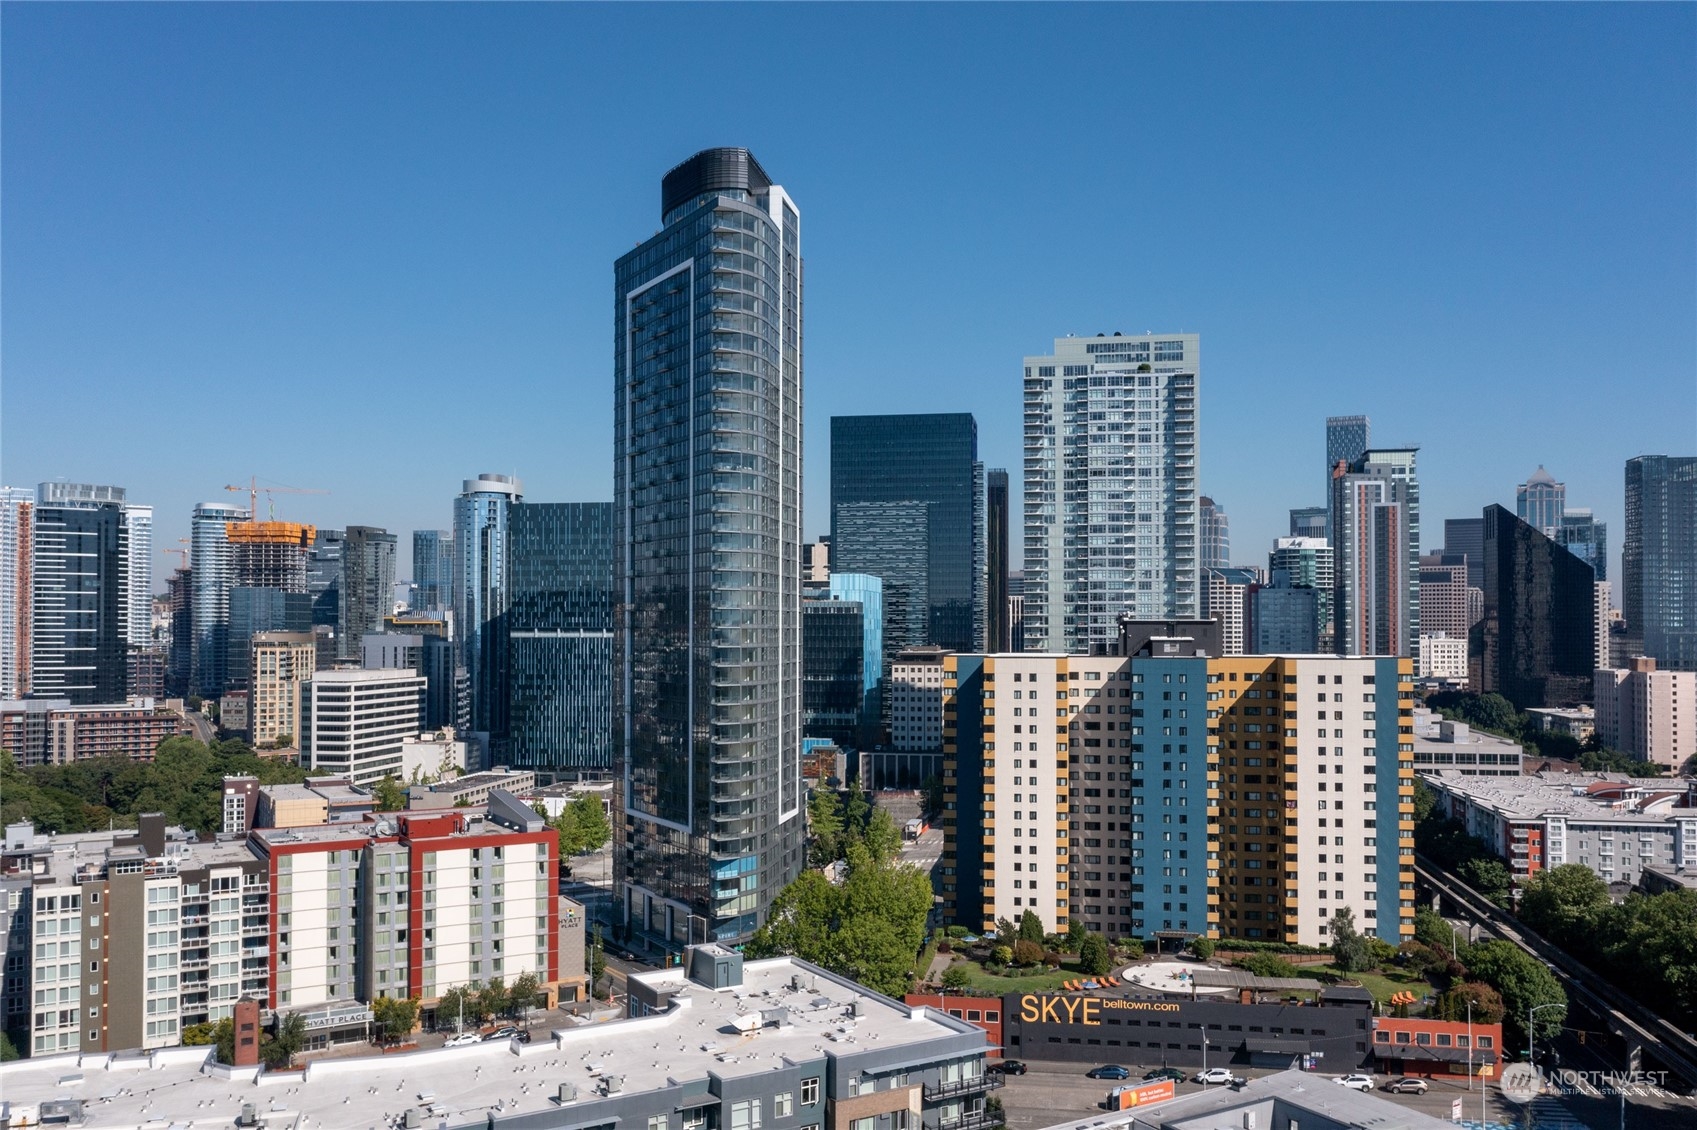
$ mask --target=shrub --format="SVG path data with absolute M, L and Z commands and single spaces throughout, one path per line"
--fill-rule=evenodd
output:
M 958 940 L 966 938 L 971 932 L 965 926 L 957 925 L 948 926 L 945 933 L 948 938 Z
M 1013 953 L 1010 947 L 1003 945 L 997 945 L 990 952 L 990 959 L 992 963 L 1004 967 L 1011 963 L 1013 959 Z
M 1274 954 L 1268 953 L 1258 953 L 1238 960 L 1236 965 L 1257 976 L 1273 978 L 1291 978 L 1299 976 L 1299 970 L 1295 965 Z
M 1207 961 L 1211 959 L 1216 949 L 1216 943 L 1213 939 L 1205 938 L 1198 938 L 1193 941 L 1191 946 L 1193 954 L 1201 961 Z
M 952 942 L 946 938 L 938 942 L 937 952 L 942 953 L 952 953 L 953 949 Z
M 1043 963 L 1051 968 L 1057 968 L 1062 964 L 1063 956 L 1061 953 L 1054 950 L 1046 950 L 1042 955 L 1042 959 Z
M 945 988 L 960 989 L 968 987 L 971 980 L 970 973 L 964 965 L 956 964 L 949 967 L 944 973 L 941 979 L 941 983 Z
M 1034 966 L 1043 962 L 1044 952 L 1040 945 L 1032 941 L 1022 939 L 1013 946 L 1012 955 L 1014 963 L 1021 966 Z

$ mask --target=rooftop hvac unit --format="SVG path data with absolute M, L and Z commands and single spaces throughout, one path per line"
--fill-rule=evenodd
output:
M 1243 1113 L 1243 1130 L 1257 1130 L 1257 1122 L 1256 1111 L 1252 1110 L 1245 1110 Z
M 404 1124 L 407 1130 L 419 1130 L 422 1124 L 422 1118 L 419 1110 L 415 1107 L 411 1107 L 406 1110 L 404 1120 Z
M 559 1104 L 564 1104 L 576 1101 L 578 1096 L 576 1086 L 569 1082 L 564 1082 L 559 1085 L 557 1097 Z
M 622 1075 L 608 1075 L 604 1077 L 604 1093 L 608 1095 L 619 1093 L 622 1088 Z
M 241 1114 L 237 1124 L 246 1127 L 251 1127 L 257 1125 L 257 1110 L 255 1104 L 251 1102 L 242 1103 Z

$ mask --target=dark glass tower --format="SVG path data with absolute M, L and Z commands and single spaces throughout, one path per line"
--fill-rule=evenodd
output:
M 1004 469 L 991 469 L 986 474 L 986 536 L 985 557 L 987 564 L 985 608 L 988 620 L 986 646 L 989 650 L 1006 651 L 1012 648 L 1011 609 L 1009 587 L 1010 560 L 1009 553 L 1010 494 L 1008 472 Z
M 1655 658 L 1661 668 L 1697 671 L 1697 456 L 1675 457 L 1656 455 L 1627 460 L 1625 480 L 1626 525 L 1622 559 L 1622 610 L 1629 631 L 1643 638 L 1644 653 Z
M 1484 509 L 1484 615 L 1470 649 L 1479 668 L 1479 691 L 1500 693 L 1518 708 L 1567 706 L 1591 700 L 1595 655 L 1594 574 L 1588 564 L 1502 506 L 1493 505 Z
M 746 149 L 713 149 L 699 153 L 667 173 L 662 184 L 662 229 L 615 263 L 615 586 L 620 603 L 615 629 L 615 747 L 622 784 L 615 856 L 615 886 L 625 929 L 669 950 L 705 938 L 735 942 L 751 934 L 776 893 L 801 871 L 804 794 L 801 781 L 801 518 L 802 268 L 798 209 Z
M 345 530 L 340 601 L 339 652 L 343 659 L 359 659 L 363 635 L 383 630 L 383 617 L 392 609 L 397 536 L 381 528 L 350 526 Z
M 412 546 L 412 574 L 413 594 L 411 606 L 414 611 L 426 611 L 452 608 L 452 580 L 455 563 L 453 536 L 450 530 L 414 530 Z
M 553 774 L 600 775 L 612 767 L 613 508 L 611 503 L 520 503 L 509 508 L 509 604 L 501 632 L 507 652 L 508 730 L 502 759 L 510 766 Z
M 63 698 L 78 706 L 125 701 L 128 545 L 121 504 L 100 504 L 35 507 L 33 536 L 30 695 L 36 698 Z
M 833 417 L 831 442 L 832 570 L 878 576 L 884 581 L 886 652 L 930 644 L 961 652 L 981 651 L 986 647 L 983 467 L 977 461 L 977 430 L 972 414 L 939 414 Z

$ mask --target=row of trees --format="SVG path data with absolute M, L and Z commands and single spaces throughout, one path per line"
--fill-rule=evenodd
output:
M 260 1036 L 259 1060 L 268 1070 L 291 1067 L 294 1057 L 305 1047 L 306 1031 L 304 1018 L 298 1013 L 288 1013 L 279 1019 L 275 1033 L 262 1032 Z M 233 1020 L 225 1017 L 221 1021 L 187 1026 L 182 1032 L 181 1043 L 190 1046 L 215 1045 L 215 1056 L 218 1062 L 233 1066 L 235 1061 Z
M 1443 815 L 1436 807 L 1436 796 L 1424 783 L 1417 780 L 1415 784 L 1415 839 L 1417 849 L 1444 869 L 1453 872 L 1480 894 L 1500 906 L 1508 907 L 1512 878 L 1507 867 L 1484 841 L 1470 834 L 1462 824 Z
M 1529 927 L 1594 969 L 1607 972 L 1610 981 L 1648 1007 L 1686 1026 L 1697 1020 L 1697 892 L 1682 890 L 1652 895 L 1633 892 L 1620 903 L 1613 902 L 1607 884 L 1584 864 L 1565 864 L 1533 876 L 1523 889 L 1518 915 Z
M 539 996 L 541 985 L 536 975 L 528 971 L 517 975 L 509 987 L 501 977 L 448 989 L 442 994 L 435 1007 L 435 1025 L 438 1030 L 457 1028 L 462 1016 L 467 1023 L 478 1026 L 497 1018 L 516 1018 L 534 1006 Z
M 848 858 L 852 847 L 864 844 L 875 859 L 891 860 L 900 852 L 902 833 L 886 810 L 874 807 L 856 780 L 842 795 L 830 788 L 816 788 L 809 800 L 809 830 L 812 838 L 809 847 L 809 865 L 819 868 Z
M 1471 945 L 1463 943 L 1447 921 L 1429 909 L 1421 908 L 1416 912 L 1414 941 L 1402 945 L 1404 966 L 1424 974 L 1442 988 L 1431 1013 L 1439 1019 L 1465 1019 L 1468 1001 L 1473 1003 L 1473 1018 L 1488 1023 L 1501 1021 L 1512 1047 L 1527 1040 L 1526 1019 L 1531 1008 L 1546 1005 L 1560 1006 L 1541 1011 L 1537 1017 L 1537 1036 L 1543 1040 L 1557 1035 L 1566 1016 L 1567 993 L 1547 966 L 1510 941 L 1493 940 Z
M 287 760 L 260 758 L 241 741 L 215 741 L 209 745 L 189 737 L 175 736 L 160 742 L 153 762 L 138 762 L 122 756 L 104 756 L 61 765 L 18 767 L 10 751 L 0 751 L 0 820 L 7 824 L 28 820 L 42 832 L 75 833 L 135 826 L 135 816 L 144 812 L 163 812 L 170 822 L 206 835 L 217 831 L 221 824 L 223 778 L 227 775 L 256 776 L 262 784 L 302 783 L 307 772 Z

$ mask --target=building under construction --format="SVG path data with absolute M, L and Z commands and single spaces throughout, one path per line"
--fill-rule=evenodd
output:
M 230 547 L 231 586 L 274 589 L 287 593 L 305 594 L 307 561 L 316 533 L 316 526 L 273 521 L 228 522 L 225 533 Z

